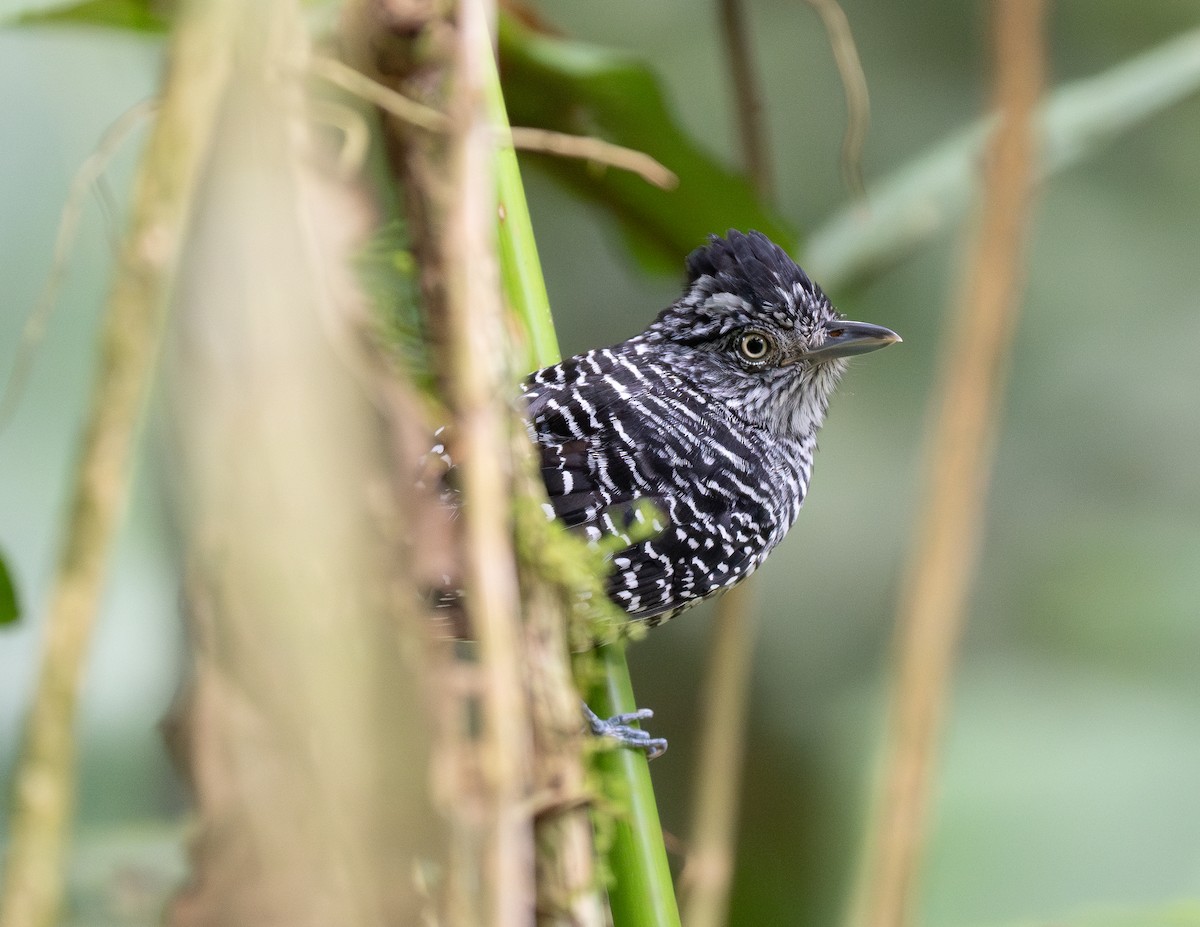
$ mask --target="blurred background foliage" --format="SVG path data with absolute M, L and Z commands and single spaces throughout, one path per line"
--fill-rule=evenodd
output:
M 1066 923 L 1120 925 L 1199 923 L 1200 846 L 1200 482 L 1193 471 L 1200 454 L 1200 97 L 1193 95 L 1044 185 L 1029 251 L 1029 283 L 991 497 L 989 523 L 946 740 L 921 903 L 924 926 Z M 810 498 L 794 532 L 757 579 L 764 618 L 756 659 L 740 853 L 731 924 L 829 925 L 842 913 L 861 837 L 882 711 L 895 592 L 907 550 L 931 377 L 962 250 L 961 224 L 892 269 L 830 295 L 848 317 L 889 325 L 905 335 L 904 346 L 855 364 L 833 405 Z M 551 25 L 649 68 L 681 130 L 619 139 L 665 159 L 682 144 L 705 152 L 709 197 L 689 200 L 664 238 L 680 250 L 669 273 L 663 255 L 626 247 L 644 217 L 613 218 L 626 179 L 605 175 L 612 196 L 586 195 L 568 167 L 529 160 L 526 181 L 562 347 L 568 353 L 629 337 L 677 295 L 683 252 L 705 232 L 754 221 L 804 237 L 849 201 L 837 161 L 844 118 L 841 90 L 822 29 L 803 3 L 761 0 L 748 4 L 768 112 L 779 199 L 755 218 L 734 202 L 735 120 L 714 10 L 679 0 L 535 5 Z M 136 499 L 121 541 L 86 690 L 77 891 L 121 923 L 155 922 L 149 899 L 182 868 L 178 844 L 162 837 L 186 812 L 155 727 L 177 689 L 183 653 L 164 475 L 152 425 L 143 443 Z M 111 120 L 155 89 L 161 48 L 153 36 L 62 28 L 0 31 L 0 373 L 9 370 L 21 326 L 49 268 L 55 228 L 71 175 Z M 13 421 L 0 436 L 0 541 L 27 615 L 0 633 L 0 769 L 9 774 L 35 668 L 42 594 L 51 571 L 74 444 L 91 377 L 95 323 L 104 294 L 111 232 L 92 203 L 57 313 Z M 873 96 L 865 168 L 867 186 L 971 122 L 986 104 L 983 3 L 875 4 L 845 0 Z M 673 749 L 653 766 L 665 828 L 684 834 L 709 610 L 667 625 L 630 651 L 636 687 Z M 1099 73 L 1197 24 L 1195 5 L 1174 0 L 1131 6 L 1119 0 L 1064 0 L 1053 7 L 1051 76 L 1055 84 Z M 134 156 L 127 151 L 108 176 L 116 202 L 122 202 Z M 619 106 L 592 126 L 618 132 Z M 30 9 L 31 3 L 1 0 L 0 16 Z

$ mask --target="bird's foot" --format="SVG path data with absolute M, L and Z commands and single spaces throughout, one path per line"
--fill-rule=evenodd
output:
M 583 708 L 587 722 L 593 734 L 615 740 L 622 746 L 645 751 L 648 759 L 654 759 L 665 753 L 668 745 L 666 738 L 652 737 L 650 733 L 632 724 L 653 718 L 653 710 L 647 708 L 602 719 L 585 703 Z

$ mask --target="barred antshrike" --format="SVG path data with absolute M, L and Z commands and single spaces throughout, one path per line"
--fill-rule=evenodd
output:
M 629 543 L 614 556 L 607 594 L 633 618 L 655 625 L 753 574 L 793 525 L 807 492 L 819 430 L 847 359 L 902 340 L 895 332 L 879 326 L 843 320 L 822 291 L 786 253 L 761 233 L 730 231 L 724 239 L 716 236 L 688 257 L 686 290 L 642 333 L 615 346 L 578 355 L 532 374 L 523 385 L 530 431 L 540 451 L 541 471 L 549 497 L 548 513 L 594 542 L 608 535 Z M 648 712 L 604 722 L 589 713 L 594 729 L 658 753 L 666 744 L 627 725 Z M 629 533 L 634 521 L 646 518 L 640 499 L 651 503 L 659 522 L 649 539 L 634 540 Z

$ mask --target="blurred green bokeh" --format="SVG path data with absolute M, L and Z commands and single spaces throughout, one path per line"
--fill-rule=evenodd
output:
M 981 563 L 945 746 L 919 922 L 926 927 L 1048 922 L 1091 910 L 1154 908 L 1200 894 L 1200 487 L 1200 364 L 1200 99 L 1194 96 L 1044 188 L 1031 245 L 1026 311 L 1016 351 Z M 831 410 L 812 492 L 796 529 L 757 580 L 764 614 L 756 670 L 742 841 L 732 924 L 829 925 L 841 912 L 851 881 L 882 711 L 894 596 L 909 542 L 928 393 L 965 236 L 953 233 L 854 294 L 830 294 L 848 316 L 891 326 L 905 335 L 905 345 L 855 364 Z M 86 30 L 0 32 L 0 375 L 9 369 L 17 335 L 49 266 L 55 228 L 70 177 L 109 121 L 155 88 L 159 50 L 154 40 Z M 81 828 L 90 831 L 177 818 L 184 806 L 155 731 L 177 685 L 182 636 L 153 427 L 144 444 L 137 498 L 121 542 L 86 690 Z M 105 292 L 109 239 L 93 202 L 62 300 L 14 421 L 0 436 L 0 540 L 26 601 L 23 623 L 0 631 L 0 767 L 7 777 L 36 665 L 38 622 L 55 549 L 75 437 L 90 378 L 95 321 Z M 942 1 L 921 5 L 845 2 L 872 89 L 873 119 L 865 166 L 869 183 L 977 116 L 986 99 L 984 5 Z M 806 233 L 847 200 L 836 162 L 844 117 L 840 86 L 821 29 L 802 3 L 765 0 L 748 4 L 768 102 L 781 215 Z M 526 180 L 563 348 L 568 353 L 628 337 L 677 294 L 677 279 L 642 275 L 608 217 L 531 171 Z M 653 64 L 687 130 L 727 164 L 734 158 L 732 103 L 713 12 L 679 0 L 538 5 L 568 35 L 632 51 Z M 708 610 L 656 630 L 630 654 L 640 701 L 657 710 L 656 731 L 671 738 L 672 750 L 653 766 L 665 827 L 685 837 Z M 1056 5 L 1051 26 L 1054 82 L 1095 74 L 1197 23 L 1194 4 L 1074 0 Z M 120 202 L 134 152 L 120 157 L 110 180 Z M 0 15 L 29 5 L 5 0 Z

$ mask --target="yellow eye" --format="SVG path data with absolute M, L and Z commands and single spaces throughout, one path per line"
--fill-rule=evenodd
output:
M 764 359 L 770 351 L 771 343 L 769 336 L 758 332 L 751 331 L 742 335 L 739 342 L 739 351 L 745 360 L 756 362 Z

